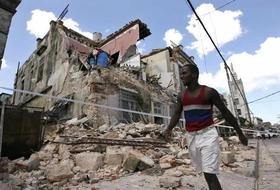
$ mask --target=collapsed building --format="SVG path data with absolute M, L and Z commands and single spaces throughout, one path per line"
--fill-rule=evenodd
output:
M 62 21 L 51 21 L 50 25 L 50 29 L 43 39 L 37 39 L 37 48 L 21 67 L 18 71 L 15 79 L 14 88 L 22 90 L 40 93 L 45 95 L 76 100 L 80 101 L 77 104 L 70 101 L 52 99 L 42 96 L 36 96 L 31 94 L 15 92 L 12 99 L 15 105 L 42 107 L 50 116 L 54 116 L 61 120 L 76 117 L 86 116 L 91 119 L 98 125 L 105 123 L 132 122 L 140 121 L 157 123 L 161 124 L 167 122 L 166 119 L 160 117 L 144 116 L 137 114 L 100 107 L 95 107 L 94 105 L 105 105 L 110 107 L 119 108 L 168 116 L 172 115 L 174 108 L 174 96 L 179 92 L 182 87 L 179 78 L 179 70 L 185 64 L 194 64 L 192 59 L 184 52 L 180 46 L 172 48 L 168 47 L 160 49 L 156 49 L 147 55 L 142 55 L 137 52 L 136 43 L 145 38 L 151 34 L 150 29 L 141 20 L 136 20 L 129 23 L 103 40 L 101 33 L 94 33 L 92 40 L 64 26 Z M 93 48 L 100 49 L 108 54 L 110 58 L 109 64 L 107 68 L 100 68 L 92 69 L 87 62 L 87 57 Z

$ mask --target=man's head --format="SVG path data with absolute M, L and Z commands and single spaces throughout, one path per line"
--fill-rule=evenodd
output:
M 180 77 L 184 84 L 185 85 L 187 86 L 194 82 L 197 82 L 198 81 L 199 71 L 198 67 L 196 65 L 192 64 L 187 64 L 183 66 L 180 71 Z

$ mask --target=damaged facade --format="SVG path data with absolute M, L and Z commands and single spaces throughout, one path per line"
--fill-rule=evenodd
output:
M 168 116 L 172 115 L 174 103 L 174 97 L 180 90 L 181 86 L 179 78 L 179 70 L 182 65 L 187 64 L 193 64 L 192 59 L 183 52 L 180 47 L 162 49 L 153 51 L 149 54 L 144 56 L 137 53 L 136 42 L 152 34 L 144 22 L 136 20 L 129 23 L 119 30 L 102 40 L 100 33 L 95 33 L 94 38 L 90 39 L 64 26 L 62 21 L 54 22 L 50 22 L 50 29 L 43 39 L 37 39 L 37 48 L 19 70 L 15 80 L 15 88 L 28 91 L 36 92 L 52 96 L 77 100 L 88 104 L 75 103 L 35 96 L 29 94 L 19 93 L 14 93 L 13 100 L 15 105 L 20 105 L 42 107 L 48 112 L 50 117 L 56 117 L 59 119 L 67 119 L 75 117 L 86 116 L 94 120 L 97 125 L 104 123 L 133 122 L 141 120 L 145 122 L 166 123 L 165 119 L 158 117 L 149 117 L 131 113 L 111 110 L 93 106 L 96 104 Z M 106 68 L 92 70 L 86 60 L 88 55 L 92 48 L 98 48 L 108 53 L 110 57 L 110 65 Z

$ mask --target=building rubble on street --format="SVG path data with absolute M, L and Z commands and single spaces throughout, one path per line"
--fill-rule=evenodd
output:
M 37 48 L 17 72 L 14 88 L 22 91 L 15 91 L 9 102 L 16 106 L 41 107 L 45 110 L 42 118 L 43 124 L 43 138 L 42 146 L 39 151 L 33 151 L 29 157 L 21 157 L 13 160 L 1 159 L 1 184 L 4 189 L 132 189 L 205 189 L 206 185 L 195 172 L 189 157 L 183 124 L 181 122 L 173 131 L 173 139 L 171 143 L 164 142 L 161 134 L 163 129 L 169 122 L 169 118 L 173 113 L 177 95 L 183 87 L 180 82 L 179 71 L 184 64 L 194 64 L 192 57 L 187 55 L 180 46 L 168 47 L 154 50 L 148 54 L 142 55 L 137 50 L 137 42 L 145 38 L 151 34 L 150 29 L 140 20 L 132 21 L 114 33 L 103 39 L 100 33 L 95 33 L 94 38 L 90 39 L 64 26 L 61 20 L 50 22 L 50 30 L 43 39 L 37 39 Z M 220 138 L 221 153 L 221 170 L 226 173 L 248 177 L 251 181 L 254 176 L 254 166 L 256 158 L 255 147 L 242 147 L 235 135 L 226 139 Z M 93 48 L 100 49 L 108 54 L 108 64 L 105 68 L 88 64 L 87 58 Z M 29 92 L 39 93 L 44 96 L 35 95 Z
M 145 124 L 141 122 L 127 124 L 121 123 L 114 125 L 105 124 L 97 127 L 88 125 L 89 120 L 85 118 L 78 119 L 73 119 L 61 124 L 49 126 L 45 134 L 45 141 L 40 151 L 33 153 L 27 160 L 23 157 L 11 161 L 7 161 L 8 181 L 8 185 L 14 189 L 110 189 L 108 184 L 112 185 L 115 181 L 132 177 L 135 182 L 140 174 L 141 180 L 133 184 L 121 182 L 116 184 L 120 189 L 131 188 L 135 185 L 139 185 L 138 189 L 147 187 L 149 189 L 189 187 L 187 189 L 196 189 L 197 184 L 193 180 L 198 178 L 191 164 L 182 128 L 176 127 L 174 130 L 172 143 L 166 144 L 166 147 L 148 146 L 130 146 L 98 144 L 91 143 L 91 138 L 106 139 L 116 139 L 140 141 L 144 142 L 155 141 L 161 142 L 160 137 L 160 132 L 163 125 L 153 124 Z M 245 148 L 236 141 L 238 137 L 234 136 L 226 140 L 220 139 L 220 145 L 222 150 L 221 171 L 239 174 L 243 176 L 250 177 L 254 176 L 255 150 L 255 148 L 249 146 Z

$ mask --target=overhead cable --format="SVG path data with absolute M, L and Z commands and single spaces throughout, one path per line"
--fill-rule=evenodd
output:
M 265 96 L 254 100 L 247 103 L 250 104 L 256 102 L 269 97 L 274 95 L 278 93 L 280 93 L 280 90 L 269 94 Z

